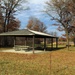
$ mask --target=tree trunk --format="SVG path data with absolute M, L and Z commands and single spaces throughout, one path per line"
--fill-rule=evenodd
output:
M 67 42 L 66 46 L 68 49 L 69 51 L 69 34 L 67 30 L 66 33 Z
M 9 11 L 8 15 L 7 26 L 7 33 L 9 31 L 8 28 L 9 23 L 10 21 L 10 17 L 11 11 Z
M 75 46 L 75 37 L 74 39 L 74 48 Z
M 74 48 L 75 46 L 75 41 L 74 43 Z

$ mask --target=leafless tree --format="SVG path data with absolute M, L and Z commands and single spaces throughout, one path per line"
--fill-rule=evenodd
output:
M 72 0 L 49 0 L 48 2 L 46 2 L 47 6 L 45 11 L 52 18 L 52 20 L 55 20 L 57 24 L 54 24 L 55 26 L 58 26 L 58 30 L 63 31 L 64 29 L 65 33 L 66 33 L 66 37 L 67 37 L 68 50 L 69 49 L 69 33 L 71 32 L 69 31 L 69 27 L 72 26 L 72 23 L 74 19 L 73 19 L 74 17 L 73 17 L 73 14 L 72 11 L 70 9 L 73 6 L 70 7 L 71 4 L 73 3 Z M 54 14 L 56 13 L 56 15 L 51 14 L 51 12 L 54 12 Z M 73 5 L 74 6 L 74 5 Z
M 45 26 L 43 22 L 42 22 L 38 19 L 34 17 L 30 17 L 27 27 L 28 28 L 33 30 L 42 32 L 46 32 L 47 27 Z
M 11 20 L 15 20 L 16 18 L 14 16 L 15 12 L 20 11 L 18 10 L 21 6 L 22 2 L 24 1 L 22 0 L 0 0 L 0 5 L 1 9 L 2 13 L 1 11 L 3 18 L 3 23 L 4 21 L 3 26 L 3 32 L 5 32 L 9 31 L 8 26 L 10 24 Z M 25 0 L 24 0 L 25 3 L 27 1 Z

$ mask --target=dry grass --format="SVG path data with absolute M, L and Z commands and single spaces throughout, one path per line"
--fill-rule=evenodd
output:
M 66 47 L 65 49 L 63 49 L 55 51 L 47 52 L 39 54 L 24 54 L 10 53 L 6 53 L 0 52 L 0 75 L 75 75 L 75 50 L 74 52 L 75 48 L 73 46 L 72 48 L 71 46 L 70 51 L 67 51 Z M 51 60 L 51 65 L 50 66 L 50 62 Z M 51 55 L 51 59 L 50 58 Z

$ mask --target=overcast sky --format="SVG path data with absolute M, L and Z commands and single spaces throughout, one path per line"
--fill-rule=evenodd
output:
M 21 27 L 19 28 L 24 29 L 25 28 L 28 22 L 29 18 L 29 17 L 33 16 L 37 18 L 45 24 L 48 28 L 47 27 L 48 32 L 57 32 L 59 37 L 62 33 L 63 32 L 59 32 L 57 29 L 57 27 L 51 25 L 56 21 L 49 20 L 51 19 L 46 13 L 42 12 L 45 8 L 46 7 L 45 2 L 49 1 L 47 0 L 29 0 L 29 3 L 26 5 L 29 6 L 30 9 L 28 10 L 22 11 L 18 13 L 19 14 L 15 16 L 21 21 Z M 24 4 L 23 5 L 24 7 Z

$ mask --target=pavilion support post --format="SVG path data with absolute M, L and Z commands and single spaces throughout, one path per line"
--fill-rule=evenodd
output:
M 58 48 L 58 38 L 56 38 L 56 48 Z
M 16 38 L 16 37 L 14 37 L 14 46 L 15 48 Z
M 27 37 L 25 37 L 25 47 L 27 43 Z
M 53 49 L 53 38 L 51 38 L 51 49 Z
M 44 38 L 44 52 L 46 49 L 46 38 Z
M 34 53 L 34 48 L 35 40 L 35 36 L 33 36 L 33 55 Z

